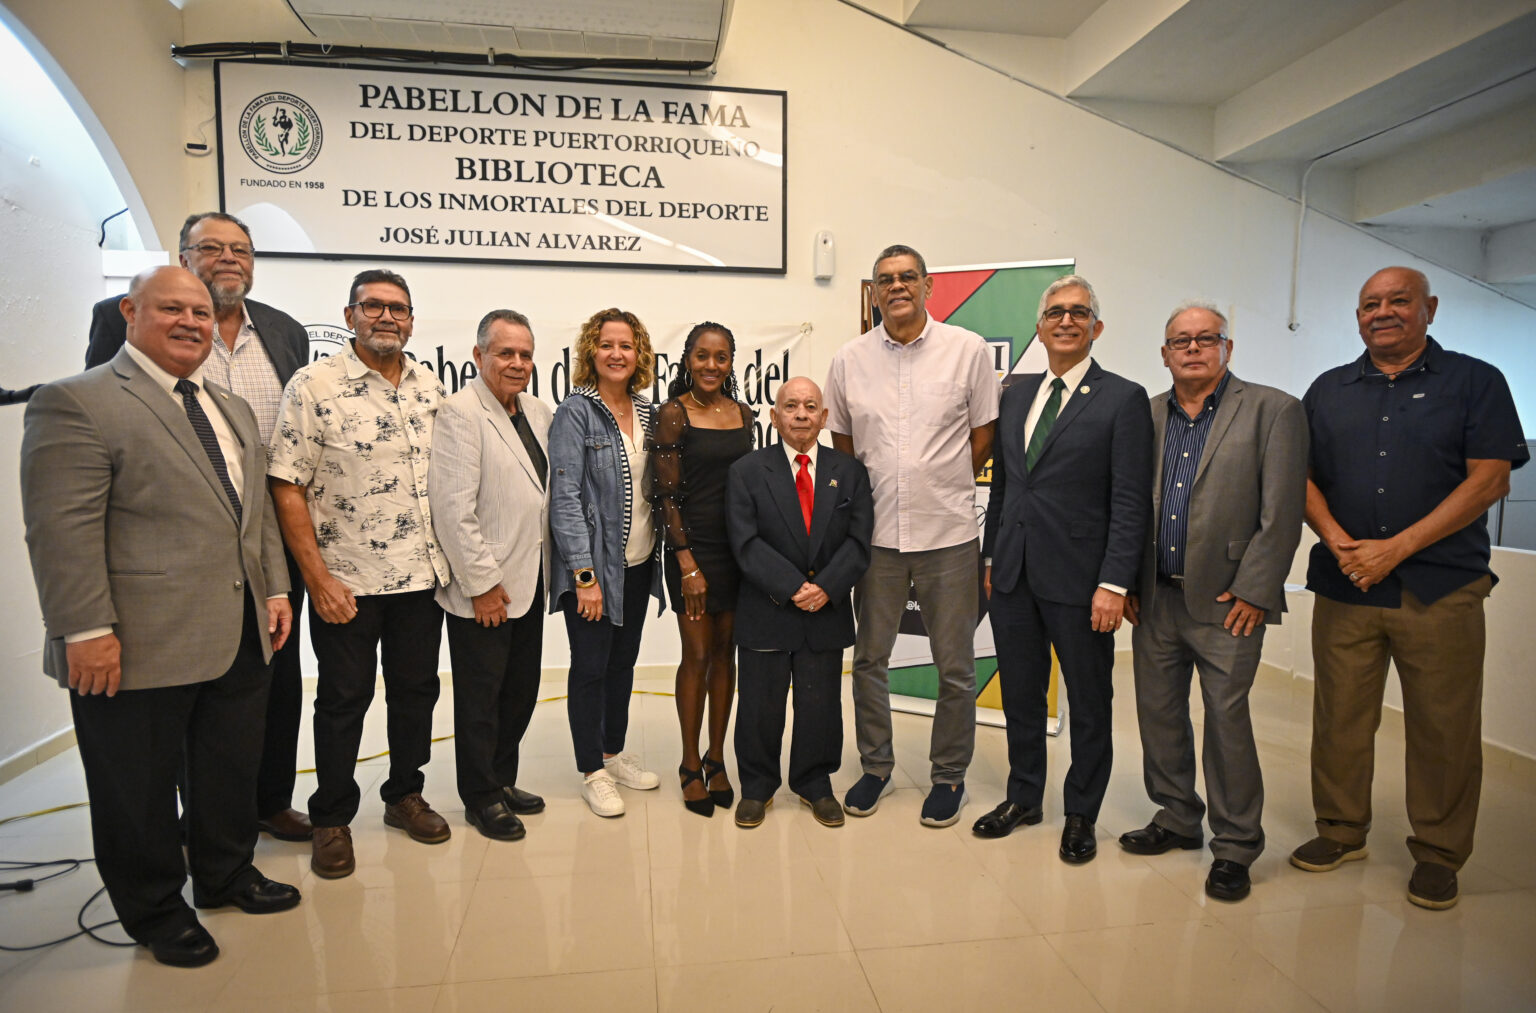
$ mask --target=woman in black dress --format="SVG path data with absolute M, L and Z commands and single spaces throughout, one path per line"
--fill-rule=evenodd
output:
M 739 389 L 733 371 L 735 341 L 728 328 L 707 321 L 694 327 L 685 341 L 682 370 L 667 388 L 670 399 L 658 410 L 652 457 L 657 523 L 665 532 L 665 582 L 681 633 L 682 655 L 676 678 L 675 696 L 682 736 L 683 757 L 678 771 L 686 808 L 700 815 L 711 816 L 715 807 L 729 808 L 735 800 L 723 759 L 734 688 L 733 621 L 740 574 L 728 543 L 725 506 L 726 473 L 733 462 L 753 449 L 753 411 L 739 400 Z M 709 743 L 702 755 L 698 743 L 707 702 Z

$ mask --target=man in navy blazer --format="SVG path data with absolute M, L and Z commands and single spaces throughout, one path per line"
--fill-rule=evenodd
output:
M 194 274 L 207 287 L 215 315 L 214 346 L 204 367 L 214 381 L 233 391 L 251 405 L 263 447 L 269 444 L 276 426 L 283 389 L 296 370 L 309 362 L 310 353 L 307 330 L 291 316 L 272 307 L 246 298 L 253 282 L 255 253 L 248 227 L 237 218 L 217 211 L 191 214 L 183 224 L 178 241 L 181 266 Z M 308 816 L 292 808 L 302 697 L 298 624 L 305 590 L 298 567 L 287 555 L 295 627 L 286 647 L 275 654 L 257 793 L 258 827 L 279 839 L 297 841 L 310 839 Z M 93 308 L 86 359 L 88 369 L 112 360 L 125 343 L 126 325 L 119 296 L 99 301 Z
M 739 459 L 730 469 L 726 490 L 730 544 L 744 574 L 736 608 L 735 639 L 738 646 L 738 708 L 735 743 L 743 793 L 734 818 L 742 828 L 760 825 L 778 787 L 787 695 L 793 681 L 795 718 L 790 752 L 789 785 L 823 826 L 841 826 L 843 809 L 833 795 L 829 776 L 839 767 L 842 748 L 841 681 L 843 649 L 855 643 L 851 590 L 868 566 L 874 507 L 867 470 L 857 459 L 816 443 L 827 416 L 819 387 L 806 377 L 795 377 L 780 387 L 772 419 L 783 440 Z
M 986 578 L 1008 736 L 1010 771 L 1006 800 L 974 824 L 973 831 L 983 837 L 1004 837 L 1019 824 L 1040 822 L 1046 769 L 1045 729 L 1052 646 L 1056 649 L 1069 699 L 1071 762 L 1062 791 L 1065 820 L 1059 855 L 1073 865 L 1091 860 L 1096 852 L 1094 826 L 1110 776 L 1114 634 L 1124 620 L 1126 593 L 1135 587 L 1150 510 L 1153 440 L 1148 396 L 1141 386 L 1102 369 L 1088 354 L 1104 327 L 1097 298 L 1087 280 L 1071 274 L 1052 283 L 1041 298 L 1036 334 L 1048 353 L 1048 372 L 1022 377 L 1002 393 L 993 463 L 993 480 L 984 529 L 983 555 L 989 559 Z

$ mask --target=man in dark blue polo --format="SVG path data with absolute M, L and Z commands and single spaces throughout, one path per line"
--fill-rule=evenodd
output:
M 1406 746 L 1406 803 L 1413 832 L 1406 842 L 1416 862 L 1407 893 L 1412 904 L 1431 909 L 1447 909 L 1458 901 L 1456 874 L 1472 850 L 1481 783 L 1481 696 L 1485 637 L 1483 603 L 1494 583 L 1485 513 L 1509 488 L 1510 471 L 1530 458 L 1504 375 L 1485 362 L 1443 348 L 1426 332 L 1439 304 L 1422 272 L 1394 266 L 1375 273 L 1360 291 L 1356 320 L 1367 350 L 1358 360 L 1320 375 L 1303 398 L 1311 433 L 1311 470 L 1306 518 L 1321 540 L 1311 553 L 1307 586 L 1317 594 L 1313 626 L 1315 685 L 1312 755 L 1312 788 L 1318 836 L 1292 852 L 1292 865 L 1320 873 L 1367 856 L 1374 749 L 1389 659 L 1396 665 L 1402 688 Z

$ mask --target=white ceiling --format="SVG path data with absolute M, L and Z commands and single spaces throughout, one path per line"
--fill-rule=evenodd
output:
M 1394 243 L 1528 300 L 1536 275 L 1536 0 L 844 0 L 901 24 L 958 52 L 1264 184 L 1297 195 L 1306 167 L 1313 165 L 1309 202 L 1338 217 L 1381 230 Z

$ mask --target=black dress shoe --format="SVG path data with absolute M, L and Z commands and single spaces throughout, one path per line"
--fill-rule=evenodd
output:
M 510 787 L 503 786 L 502 790 L 504 799 L 509 810 L 513 813 L 519 815 L 532 815 L 543 811 L 545 807 L 545 801 L 542 797 L 519 789 L 514 786 Z
M 466 807 L 466 821 L 486 837 L 497 840 L 512 841 L 522 839 L 526 833 L 523 823 L 511 810 L 506 802 L 500 801 L 482 808 Z
M 1035 807 L 1027 810 L 1013 801 L 1005 801 L 980 818 L 973 825 L 973 833 L 978 836 L 989 838 L 1001 838 L 1006 836 L 1020 824 L 1035 825 L 1042 821 L 1043 815 L 1040 807 Z
M 1212 898 L 1225 901 L 1240 901 L 1249 894 L 1251 885 L 1248 867 L 1231 860 L 1218 859 L 1214 861 L 1205 884 L 1205 893 Z
M 300 892 L 296 887 L 261 877 L 234 893 L 217 902 L 196 902 L 197 907 L 204 909 L 233 905 L 250 914 L 265 914 L 283 911 L 297 906 L 302 898 Z
M 1071 864 L 1082 864 L 1092 860 L 1096 854 L 1095 825 L 1080 814 L 1067 814 L 1059 848 L 1059 855 L 1062 860 Z
M 1159 855 L 1176 848 L 1184 850 L 1196 850 L 1202 847 L 1203 843 L 1202 837 L 1198 835 L 1191 837 L 1177 834 L 1152 821 L 1144 828 L 1127 832 L 1119 837 L 1119 844 L 1125 851 L 1142 855 Z
M 147 943 L 155 959 L 162 964 L 180 967 L 199 967 L 212 962 L 219 954 L 219 949 L 213 938 L 201 924 L 193 923 L 170 936 Z

